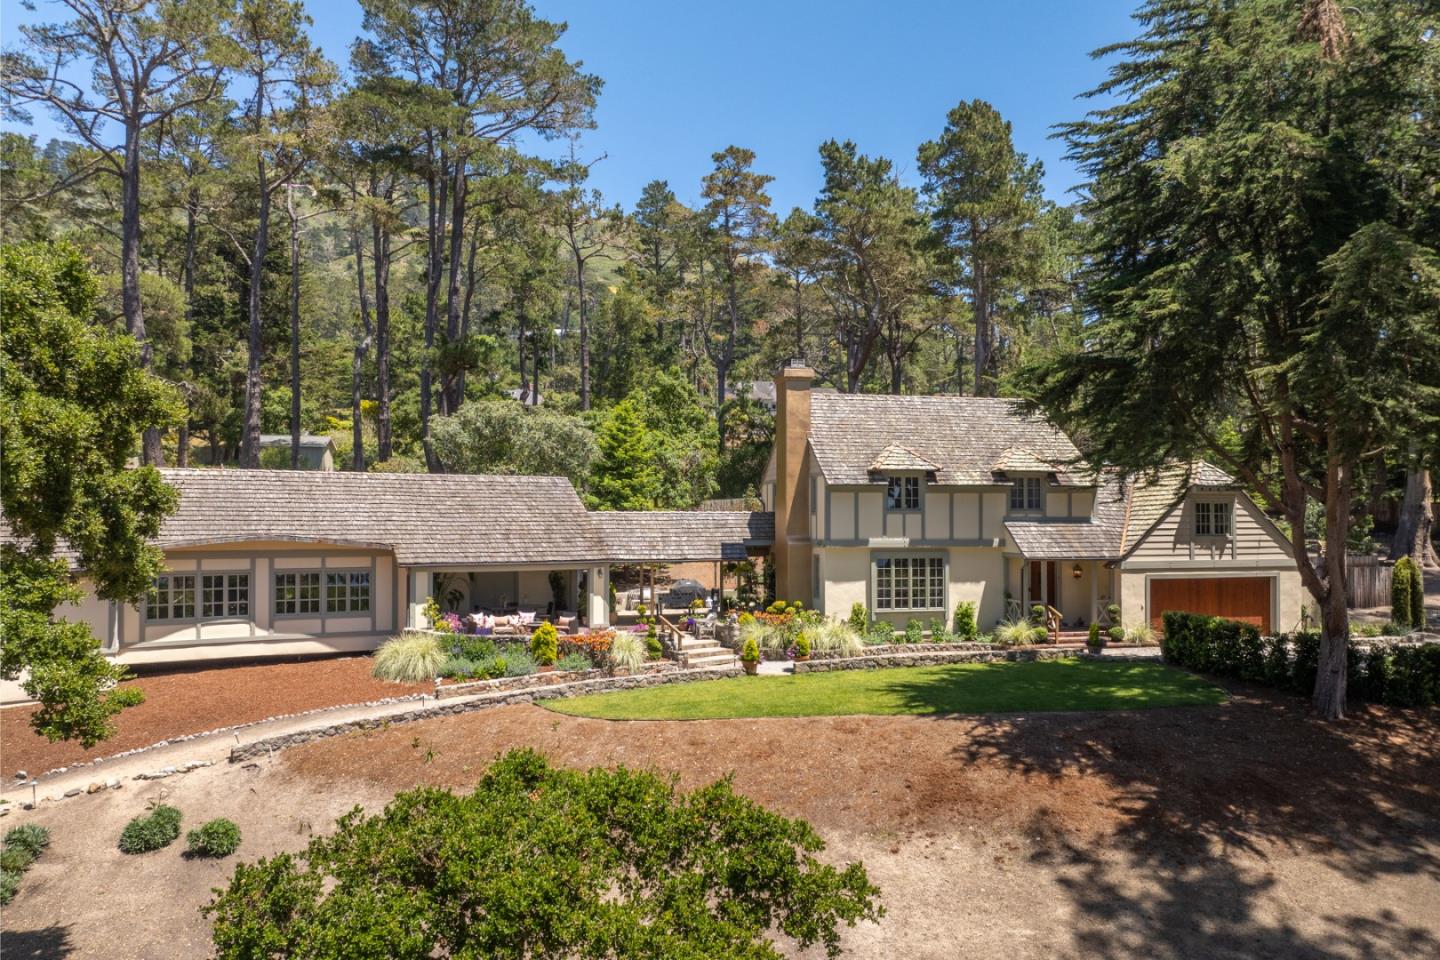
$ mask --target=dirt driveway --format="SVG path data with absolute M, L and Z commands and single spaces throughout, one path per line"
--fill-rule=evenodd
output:
M 1338 726 L 1311 721 L 1300 701 L 1244 693 L 1224 706 L 1113 714 L 935 718 L 893 717 L 622 723 L 564 717 L 530 706 L 504 708 L 326 740 L 288 751 L 261 765 L 207 768 L 163 783 L 68 800 L 37 815 L 55 831 L 54 847 L 33 867 L 4 919 L 5 957 L 205 957 L 209 932 L 197 909 L 228 876 L 230 865 L 187 861 L 176 847 L 134 859 L 116 853 L 113 842 L 125 820 L 163 791 L 192 825 L 222 813 L 241 823 L 245 859 L 296 847 L 356 803 L 375 809 L 397 790 L 423 783 L 467 787 L 494 754 L 514 745 L 533 745 L 559 762 L 581 766 L 622 763 L 674 771 L 689 786 L 733 772 L 737 789 L 784 813 L 808 818 L 827 840 L 833 860 L 862 859 L 882 890 L 889 915 L 879 924 L 847 932 L 847 956 L 866 958 L 1251 958 L 1412 958 L 1440 953 L 1440 714 L 1371 709 Z

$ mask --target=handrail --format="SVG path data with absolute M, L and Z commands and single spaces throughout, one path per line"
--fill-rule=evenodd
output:
M 1047 625 L 1053 643 L 1059 643 L 1061 625 L 1063 621 L 1063 616 L 1059 610 L 1048 604 L 1045 606 Z

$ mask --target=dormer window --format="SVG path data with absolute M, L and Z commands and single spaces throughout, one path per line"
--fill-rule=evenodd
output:
M 886 509 L 890 511 L 914 511 L 920 509 L 920 478 L 916 476 L 897 476 L 888 478 L 886 497 Z
M 1043 489 L 1042 478 L 1036 477 L 1022 477 L 1013 481 L 1009 495 L 1009 509 L 1010 513 L 1035 512 L 1041 512 L 1043 505 Z
M 1195 536 L 1208 537 L 1222 537 L 1229 536 L 1231 531 L 1231 504 L 1227 502 L 1210 502 L 1203 501 L 1195 503 L 1194 524 Z

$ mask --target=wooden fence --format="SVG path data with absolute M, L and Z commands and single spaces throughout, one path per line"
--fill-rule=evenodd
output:
M 1393 562 L 1373 555 L 1361 555 L 1347 554 L 1346 560 L 1347 576 L 1347 598 L 1350 609 L 1388 606 L 1390 602 L 1393 567 Z

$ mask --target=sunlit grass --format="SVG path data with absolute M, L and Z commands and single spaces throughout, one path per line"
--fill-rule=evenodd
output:
M 1194 675 L 1160 664 L 1111 661 L 1062 660 L 1043 662 L 1003 662 L 754 677 L 681 684 L 547 701 L 545 707 L 565 714 L 610 719 L 701 719 L 821 716 L 856 714 L 884 715 L 1058 711 L 1102 711 L 1190 705 L 1216 705 L 1226 699 L 1223 691 Z

